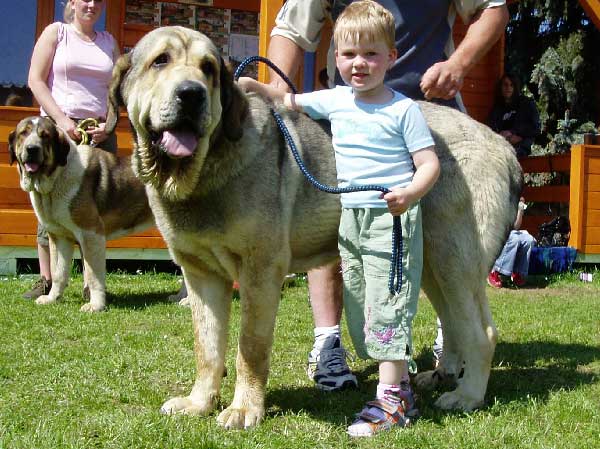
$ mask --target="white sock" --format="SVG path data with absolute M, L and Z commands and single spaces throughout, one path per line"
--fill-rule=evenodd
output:
M 314 334 L 315 338 L 314 342 L 313 349 L 319 350 L 323 349 L 328 338 L 333 335 L 340 339 L 340 328 L 339 324 L 334 326 L 326 327 L 318 327 L 314 328 Z
M 379 383 L 377 387 L 376 397 L 379 399 L 386 399 L 386 391 L 388 391 L 397 394 L 400 390 L 400 385 L 398 384 L 387 384 Z

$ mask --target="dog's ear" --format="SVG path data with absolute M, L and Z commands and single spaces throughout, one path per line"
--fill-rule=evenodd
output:
M 60 166 L 65 166 L 67 163 L 67 159 L 69 152 L 71 148 L 71 141 L 67 134 L 63 131 L 60 128 L 56 127 L 55 143 L 54 143 L 56 163 Z
M 222 128 L 224 133 L 228 140 L 235 141 L 239 140 L 243 134 L 243 129 L 242 124 L 248 112 L 248 102 L 245 95 L 233 80 L 233 72 L 221 57 L 220 82 L 221 105 L 223 109 L 222 118 Z
M 14 130 L 9 133 L 8 139 L 9 155 L 9 165 L 11 165 L 15 162 L 16 158 L 15 139 L 16 141 L 16 130 Z
M 119 107 L 125 105 L 121 93 L 121 87 L 124 77 L 130 68 L 131 66 L 131 57 L 130 52 L 121 56 L 117 61 L 114 66 L 112 74 L 112 80 L 109 88 L 108 97 L 108 110 L 105 128 L 106 132 L 109 134 L 113 132 L 117 124 L 119 116 Z

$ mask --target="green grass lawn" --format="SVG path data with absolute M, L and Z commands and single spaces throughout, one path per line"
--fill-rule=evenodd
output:
M 261 427 L 248 431 L 226 431 L 217 426 L 215 417 L 164 416 L 159 413 L 161 404 L 170 397 L 189 393 L 195 374 L 190 310 L 167 302 L 165 297 L 180 288 L 175 276 L 164 274 L 109 274 L 107 281 L 109 310 L 99 314 L 80 313 L 82 277 L 75 275 L 62 303 L 43 307 L 22 299 L 20 294 L 30 286 L 30 279 L 0 279 L 0 448 L 286 448 L 596 448 L 600 445 L 600 272 L 594 272 L 594 283 L 581 283 L 575 274 L 539 279 L 535 288 L 487 290 L 500 334 L 484 408 L 471 414 L 440 412 L 431 406 L 439 393 L 421 393 L 418 403 L 422 416 L 411 429 L 397 430 L 366 440 L 352 440 L 344 434 L 346 426 L 365 401 L 372 398 L 376 384 L 376 363 L 356 360 L 350 362 L 360 381 L 360 390 L 340 393 L 323 393 L 315 389 L 304 373 L 306 357 L 312 343 L 312 321 L 304 281 L 284 290 L 279 313 L 267 398 L 267 415 Z M 427 300 L 423 298 L 415 324 L 415 348 L 420 369 L 431 368 L 431 344 L 435 334 L 435 316 Z M 235 373 L 235 353 L 230 349 L 227 360 L 228 375 L 223 382 L 222 407 L 232 399 Z M 230 348 L 235 349 L 239 318 L 239 300 L 234 299 Z

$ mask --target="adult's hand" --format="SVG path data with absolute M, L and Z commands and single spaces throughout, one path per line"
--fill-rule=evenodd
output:
M 509 17 L 506 5 L 492 7 L 481 10 L 471 19 L 465 36 L 456 50 L 447 61 L 439 62 L 435 64 L 426 71 L 421 81 L 420 87 L 427 99 L 437 98 L 450 99 L 454 97 L 463 85 L 464 77 L 473 67 L 489 50 L 504 32 Z
M 461 66 L 449 60 L 439 62 L 430 67 L 423 76 L 420 83 L 420 87 L 426 99 L 430 100 L 435 98 L 448 99 L 454 98 L 462 87 L 465 74 Z
M 105 129 L 106 123 L 101 123 L 96 127 L 88 128 L 86 131 L 90 138 L 90 140 L 96 143 L 100 143 L 104 141 L 108 138 L 108 134 L 107 134 Z
M 74 121 L 69 118 L 65 116 L 65 117 L 57 121 L 57 125 L 65 132 L 68 134 L 71 139 L 78 143 L 81 141 L 81 133 L 77 129 L 77 125 Z

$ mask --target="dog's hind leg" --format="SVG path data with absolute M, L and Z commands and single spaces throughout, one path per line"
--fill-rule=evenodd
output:
M 281 291 L 281 287 L 287 268 L 268 260 L 268 257 L 255 257 L 245 262 L 240 274 L 241 314 L 241 328 L 236 365 L 237 377 L 233 403 L 218 416 L 218 423 L 229 429 L 247 429 L 259 424 L 265 414 L 265 392 L 269 369 L 275 322 Z M 269 251 L 265 256 L 270 256 L 277 253 Z
M 165 414 L 186 414 L 205 415 L 211 413 L 216 406 L 225 369 L 225 361 L 227 345 L 227 335 L 232 295 L 232 281 L 221 277 L 209 271 L 190 270 L 182 264 L 183 273 L 188 293 L 188 300 L 191 307 L 194 333 L 194 349 L 197 371 L 195 383 L 189 396 L 173 398 L 165 402 L 161 408 L 161 412 Z
M 50 304 L 56 302 L 62 295 L 68 284 L 69 280 L 71 264 L 74 250 L 74 243 L 68 240 L 49 233 L 49 240 L 51 267 L 52 285 L 50 292 L 46 295 L 39 296 L 36 300 L 36 304 Z
M 84 264 L 84 275 L 90 294 L 90 301 L 79 308 L 83 312 L 98 312 L 104 310 L 106 306 L 106 256 L 106 241 L 105 236 L 94 232 L 85 232 L 80 240 L 80 246 L 82 253 L 82 257 Z
M 492 320 L 484 288 L 483 279 L 473 292 L 458 282 L 451 286 L 446 285 L 445 292 L 449 301 L 453 301 L 449 317 L 451 321 L 450 325 L 454 332 L 459 356 L 459 360 L 464 360 L 464 375 L 459 379 L 457 388 L 440 396 L 435 405 L 443 409 L 461 409 L 467 411 L 480 407 L 483 403 L 491 368 L 491 364 L 495 348 L 497 333 Z M 451 295 L 460 295 L 460 300 L 453 300 Z

